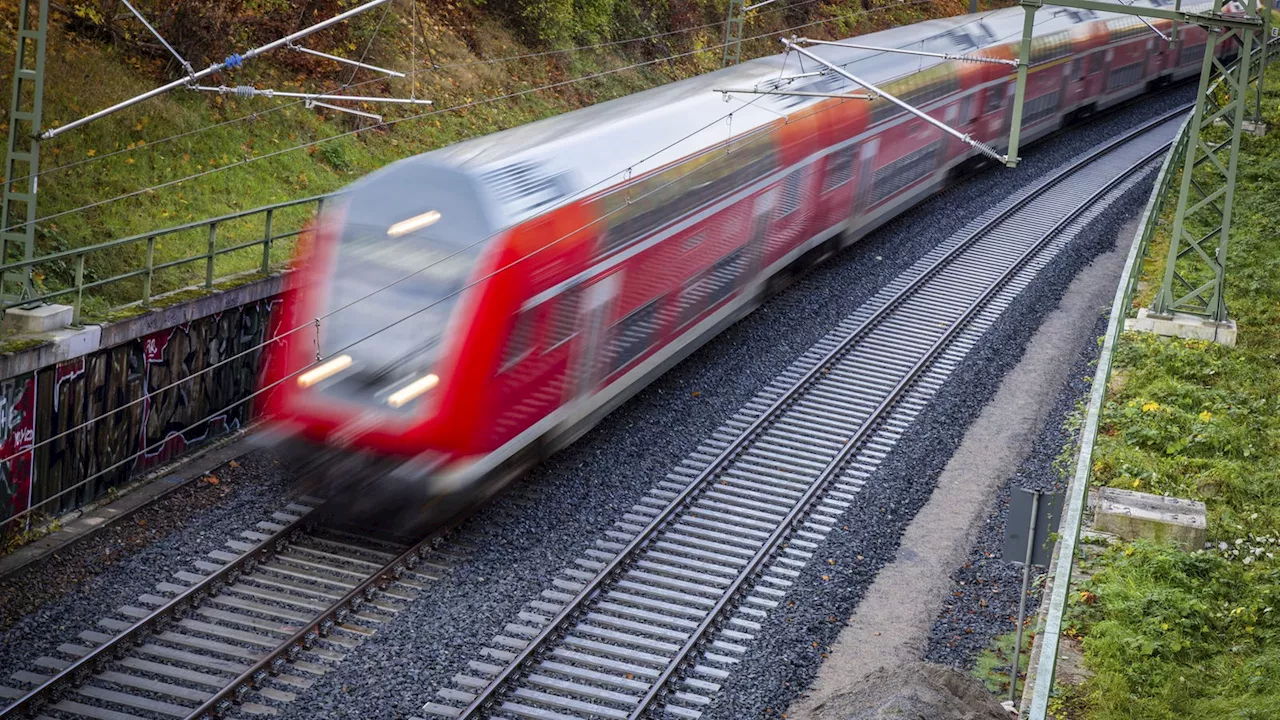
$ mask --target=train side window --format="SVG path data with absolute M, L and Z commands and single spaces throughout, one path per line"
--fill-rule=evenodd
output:
M 973 114 L 974 98 L 972 94 L 967 94 L 961 98 L 958 108 L 958 117 L 960 126 L 967 125 L 973 122 L 977 117 Z
M 549 352 L 571 339 L 577 334 L 578 330 L 581 291 L 580 287 L 571 287 L 560 294 L 554 301 L 555 306 L 552 310 L 549 325 L 549 335 L 545 352 Z
M 650 347 L 654 333 L 658 326 L 658 309 L 661 298 L 657 298 L 637 309 L 615 324 L 612 343 L 613 348 L 611 373 L 629 364 Z
M 943 148 L 944 141 L 939 140 L 909 153 L 900 158 L 889 163 L 874 172 L 872 180 L 873 184 L 872 204 L 878 203 L 926 177 L 936 169 L 939 151 Z
M 645 179 L 614 191 L 600 199 L 602 214 L 607 214 L 608 224 L 604 234 L 603 252 L 610 252 L 646 235 L 773 172 L 777 166 L 777 156 L 772 135 L 762 133 L 735 141 L 731 146 L 718 148 L 686 160 Z
M 784 179 L 780 202 L 777 217 L 785 217 L 797 211 L 801 207 L 803 191 L 804 170 L 800 169 L 793 172 Z
M 823 186 L 823 193 L 829 192 L 849 182 L 853 175 L 853 165 L 856 152 L 856 146 L 848 145 L 829 154 Z
M 506 371 L 529 355 L 533 351 L 536 337 L 536 314 L 541 307 L 534 307 L 522 311 L 518 314 L 508 336 L 507 346 L 504 350 L 499 372 Z
M 1179 61 L 1179 65 L 1186 65 L 1203 60 L 1205 45 L 1204 43 L 1193 45 L 1184 45 L 1181 50 Z
M 1001 109 L 1003 102 L 1003 97 L 1005 88 L 1002 84 L 996 86 L 988 87 L 985 91 L 983 114 L 989 114 L 995 112 Z
M 1095 74 L 1101 71 L 1103 63 L 1103 52 L 1094 52 L 1090 57 L 1090 65 L 1089 74 Z
M 677 327 L 683 327 L 693 321 L 702 311 L 706 306 L 705 299 L 710 293 L 710 272 L 704 272 L 697 275 L 686 283 L 680 293 L 677 310 Z
M 723 300 L 733 291 L 742 275 L 747 268 L 749 257 L 744 248 L 739 248 L 718 261 L 710 268 L 697 275 L 685 284 L 678 300 L 677 314 L 679 328 L 687 325 L 709 308 Z
M 1138 62 L 1112 70 L 1108 78 L 1107 85 L 1107 90 L 1128 86 L 1133 84 L 1141 78 L 1143 70 L 1143 62 Z

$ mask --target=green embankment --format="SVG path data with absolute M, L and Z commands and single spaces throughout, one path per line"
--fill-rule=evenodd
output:
M 1075 720 L 1280 719 L 1280 82 L 1271 81 L 1263 97 L 1264 116 L 1272 132 L 1264 137 L 1246 136 L 1237 189 L 1234 230 L 1228 257 L 1228 303 L 1240 329 L 1237 348 L 1127 333 L 1118 347 L 1111 391 L 1102 415 L 1094 469 L 1095 481 L 1114 487 L 1202 500 L 1207 504 L 1209 549 L 1190 553 L 1144 542 L 1113 545 L 1091 564 L 1092 577 L 1072 594 L 1072 632 L 1082 637 L 1085 665 L 1094 675 L 1060 700 L 1061 716 Z M 1159 280 L 1168 240 L 1167 221 L 1144 267 L 1145 288 L 1135 304 L 1147 304 Z
M 382 79 L 364 70 L 355 76 L 357 94 L 408 97 L 411 89 L 436 103 L 431 109 L 367 104 L 359 109 L 382 113 L 389 123 L 379 128 L 352 116 L 275 99 L 241 99 L 180 90 L 43 143 L 39 215 L 37 256 L 334 190 L 393 160 L 716 68 L 721 63 L 725 0 L 638 4 L 599 0 L 462 0 L 433 3 L 398 1 L 305 41 L 309 47 L 394 68 L 419 68 L 410 79 Z M 77 0 L 55 6 L 47 57 L 45 127 L 55 127 L 179 76 L 179 69 L 114 0 Z M 300 28 L 300 9 L 318 20 L 357 5 L 354 0 L 253 0 L 170 3 L 156 0 L 137 4 L 198 68 Z M 828 0 L 762 8 L 746 25 L 747 37 L 808 24 L 803 33 L 820 37 L 846 36 L 966 11 L 962 0 L 909 0 L 910 4 L 865 0 Z M 335 89 L 351 78 L 350 68 L 283 49 L 206 83 L 311 92 Z M 139 244 L 89 257 L 86 278 L 90 281 L 141 267 L 146 247 Z M 140 297 L 140 279 L 104 287 L 85 300 L 89 317 Z M 155 262 L 191 256 L 206 249 L 207 232 L 190 232 L 159 241 Z M 205 267 L 199 262 L 158 275 L 154 293 L 203 282 Z M 74 276 L 72 262 L 42 264 L 35 274 L 37 289 L 65 288 Z M 0 55 L 1 84 L 9 86 L 16 10 L 13 0 L 0 0 L 8 45 Z M 494 63 L 485 60 L 663 33 L 651 40 Z M 261 251 L 253 249 L 220 258 L 215 273 L 220 276 L 259 267 Z M 219 248 L 259 237 L 261 222 L 230 223 L 219 229 Z M 497 102 L 482 101 L 598 73 L 603 76 Z M 746 42 L 744 57 L 777 51 L 777 36 Z M 291 212 L 276 218 L 276 230 L 300 226 L 306 213 Z M 276 250 L 273 260 L 286 260 L 290 247 Z

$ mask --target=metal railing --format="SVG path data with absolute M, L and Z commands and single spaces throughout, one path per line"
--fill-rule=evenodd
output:
M 28 260 L 0 265 L 0 274 L 33 272 L 42 268 L 59 268 L 71 276 L 67 286 L 38 292 L 21 298 L 7 297 L 0 299 L 0 310 L 58 300 L 73 307 L 73 322 L 79 322 L 86 293 L 115 286 L 109 296 L 115 307 L 150 304 L 160 297 L 182 290 L 212 289 L 219 281 L 252 272 L 267 273 L 284 262 L 272 256 L 278 244 L 301 235 L 308 220 L 318 214 L 326 201 L 335 196 L 328 194 L 284 202 L 91 245 L 63 250 Z M 141 267 L 101 277 L 87 277 L 96 274 L 93 260 L 121 253 L 138 253 L 142 255 Z M 175 258 L 157 257 L 165 238 L 180 240 L 183 247 L 199 247 L 202 251 L 185 253 Z M 215 270 L 218 259 L 233 253 L 242 253 L 242 263 L 250 266 L 232 273 L 219 275 Z M 201 264 L 203 268 L 203 282 L 197 279 Z M 255 248 L 260 258 L 250 255 Z M 127 287 L 129 281 L 141 287 Z M 168 277 L 157 277 L 170 270 Z
M 1052 589 L 1043 627 L 1038 637 L 1039 649 L 1034 666 L 1034 683 L 1023 692 L 1030 691 L 1030 704 L 1024 717 L 1028 720 L 1046 720 L 1052 692 L 1066 606 L 1092 471 L 1092 461 L 1102 408 L 1107 396 L 1115 352 L 1142 275 L 1142 266 L 1158 227 L 1175 179 L 1184 161 L 1188 146 L 1191 117 L 1187 117 L 1161 167 L 1130 249 L 1113 302 L 1085 413 L 1074 472 L 1068 487 L 1066 508 L 1060 524 L 1055 565 L 1051 573 Z M 1280 40 L 1270 39 L 1258 52 L 1270 56 L 1280 45 Z M 1208 90 L 1214 92 L 1221 80 L 1220 76 Z
M 1053 684 L 1063 620 L 1092 468 L 1092 455 L 1097 435 L 1101 410 L 1106 397 L 1115 350 L 1141 274 L 1142 263 L 1155 232 L 1172 180 L 1186 150 L 1190 119 L 1188 115 L 1164 161 L 1127 258 L 1120 283 L 1117 288 L 1090 393 L 1075 470 L 1067 492 L 1067 506 L 1060 525 L 1057 558 L 1052 577 L 1052 590 L 1044 628 L 1039 633 L 1040 650 L 1035 665 L 1030 709 L 1026 716 L 1027 720 L 1045 720 Z

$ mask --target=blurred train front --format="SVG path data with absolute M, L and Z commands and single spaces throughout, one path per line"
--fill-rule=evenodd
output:
M 273 353 L 269 382 L 279 383 L 267 398 L 265 438 L 284 452 L 307 493 L 331 500 L 355 516 L 402 515 L 417 522 L 450 488 L 440 487 L 458 453 L 457 433 L 472 422 L 458 381 L 468 373 L 458 362 L 472 336 L 466 330 L 478 288 L 472 286 L 494 228 L 471 176 L 415 158 L 397 163 L 356 183 L 326 207 L 300 251 L 300 267 L 283 308 L 282 328 L 296 328 Z

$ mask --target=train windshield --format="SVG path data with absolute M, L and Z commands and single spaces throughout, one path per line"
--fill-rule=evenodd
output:
M 430 370 L 436 361 L 449 317 L 464 291 L 486 234 L 472 197 L 460 183 L 441 183 L 439 175 L 411 165 L 398 168 L 394 166 L 354 187 L 347 197 L 330 281 L 326 316 L 321 322 L 321 354 L 326 357 L 340 352 L 351 356 L 355 363 L 352 375 L 370 384 L 382 384 Z

